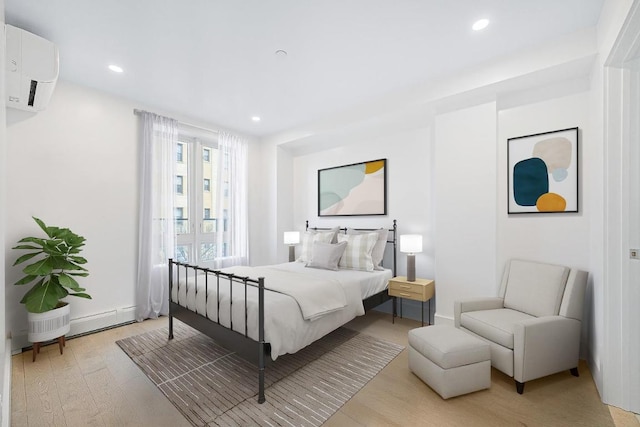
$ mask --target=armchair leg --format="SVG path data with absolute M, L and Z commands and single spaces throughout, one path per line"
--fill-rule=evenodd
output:
M 571 368 L 570 371 L 571 375 L 576 376 L 574 377 L 579 377 L 579 372 L 577 367 L 573 368 Z
M 524 388 L 525 383 L 520 382 L 516 380 L 515 379 L 516 389 L 518 394 L 523 394 Z

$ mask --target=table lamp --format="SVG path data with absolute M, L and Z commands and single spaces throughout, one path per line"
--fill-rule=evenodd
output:
M 415 275 L 415 253 L 419 253 L 422 252 L 422 235 L 409 235 L 400 235 L 400 251 L 407 254 L 407 281 L 413 282 L 416 278 Z
M 300 244 L 300 232 L 296 231 L 285 231 L 284 234 L 284 244 L 289 246 L 289 262 L 295 261 L 295 245 Z

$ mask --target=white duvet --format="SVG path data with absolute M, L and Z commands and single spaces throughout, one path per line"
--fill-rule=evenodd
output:
M 271 344 L 271 356 L 274 361 L 279 355 L 296 352 L 359 315 L 364 314 L 363 299 L 385 289 L 392 275 L 390 270 L 368 272 L 349 270 L 336 271 L 306 268 L 303 263 L 294 262 L 265 267 L 233 267 L 222 270 L 250 278 L 265 277 L 265 287 L 277 290 L 265 292 L 265 341 Z M 228 279 L 221 278 L 218 297 L 215 275 L 209 274 L 206 292 L 204 275 L 197 276 L 197 293 L 194 276 L 190 276 L 186 287 L 184 279 L 184 269 L 180 270 L 181 277 L 179 285 L 174 283 L 172 294 L 173 301 L 240 333 L 245 334 L 245 287 L 238 282 L 231 285 Z M 246 302 L 247 334 L 251 339 L 258 340 L 258 295 L 257 288 L 248 285 Z M 303 301 L 297 302 L 298 296 Z M 205 300 L 205 292 L 209 295 Z

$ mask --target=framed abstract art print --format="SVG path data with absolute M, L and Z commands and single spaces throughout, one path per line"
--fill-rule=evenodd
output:
M 318 216 L 386 215 L 386 186 L 386 177 L 387 163 L 385 158 L 377 160 L 358 163 L 318 170 Z
M 553 213 L 578 212 L 578 127 L 565 129 L 518 137 L 508 139 L 507 155 L 508 161 L 508 214 L 527 213 Z

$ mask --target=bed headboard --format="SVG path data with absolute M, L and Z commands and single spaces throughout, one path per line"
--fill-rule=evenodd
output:
M 394 276 L 396 276 L 397 256 L 397 222 L 394 218 L 392 226 L 388 230 L 389 232 L 387 238 L 387 247 L 392 247 L 392 265 L 391 269 Z M 315 231 L 322 230 L 330 230 L 336 227 L 310 227 L 307 219 L 306 224 L 306 230 L 311 230 Z M 375 228 L 370 228 L 348 227 L 358 231 L 369 231 L 373 232 L 383 227 Z M 347 227 L 339 227 L 339 232 L 347 233 Z M 384 264 L 384 257 L 383 259 L 383 266 Z M 385 253 L 386 256 L 386 250 Z

